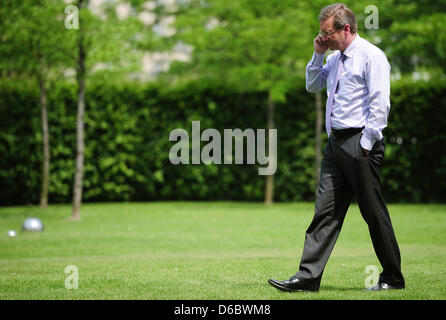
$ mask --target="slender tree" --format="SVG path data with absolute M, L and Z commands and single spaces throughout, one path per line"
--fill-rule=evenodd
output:
M 177 37 L 194 47 L 193 58 L 188 68 L 174 69 L 174 71 L 181 70 L 187 78 L 194 74 L 204 79 L 212 78 L 241 90 L 259 90 L 266 91 L 267 95 L 265 115 L 267 129 L 275 128 L 274 115 L 277 103 L 285 101 L 286 94 L 299 81 L 303 81 L 305 64 L 311 51 L 307 44 L 308 40 L 304 35 L 309 34 L 309 24 L 305 23 L 309 16 L 304 4 L 289 0 L 265 0 L 253 1 L 249 0 L 231 1 L 222 0 L 208 1 L 196 1 L 192 0 L 184 6 L 179 11 L 176 25 L 179 31 Z M 271 204 L 274 200 L 274 175 L 268 175 L 265 181 L 264 203 Z
M 108 80 L 117 79 L 121 80 L 131 72 L 141 68 L 137 60 L 141 58 L 142 52 L 135 51 L 138 35 L 143 26 L 138 19 L 138 7 L 133 8 L 134 13 L 126 18 L 119 18 L 116 6 L 125 2 L 113 3 L 104 1 L 98 8 L 99 12 L 92 12 L 88 0 L 78 0 L 76 4 L 79 20 L 78 29 L 74 30 L 76 37 L 75 43 L 76 49 L 77 112 L 76 133 L 76 164 L 73 188 L 73 195 L 71 220 L 80 220 L 83 188 L 83 183 L 85 160 L 85 115 L 87 107 L 86 99 L 87 81 L 100 76 L 93 71 L 93 67 L 99 63 L 112 65 L 111 69 L 103 70 L 102 75 L 106 74 Z
M 78 32 L 77 49 L 78 57 L 77 55 L 76 77 L 78 86 L 77 97 L 77 111 L 76 134 L 76 159 L 75 163 L 76 165 L 73 192 L 73 202 L 71 220 L 80 220 L 81 216 L 82 190 L 83 186 L 84 164 L 85 153 L 84 132 L 85 95 L 85 87 L 86 69 L 85 65 L 86 61 L 85 38 L 85 28 L 83 28 L 83 21 L 79 15 L 79 25 L 81 26 Z M 87 2 L 83 0 L 79 0 L 77 5 L 78 9 L 83 10 Z
M 39 58 L 40 62 L 40 72 L 38 77 L 40 97 L 42 125 L 42 138 L 43 148 L 42 171 L 42 183 L 41 188 L 40 207 L 46 208 L 48 204 L 48 189 L 49 185 L 50 163 L 50 156 L 49 133 L 48 115 L 47 100 L 47 89 L 45 83 L 45 75 L 44 59 L 41 54 Z
M 65 33 L 56 17 L 63 12 L 59 2 L 54 0 L 35 1 L 25 0 L 21 2 L 5 0 L 0 9 L 0 19 L 4 25 L 2 29 L 2 45 L 0 49 L 1 60 L 0 64 L 3 71 L 18 78 L 28 78 L 35 79 L 39 89 L 42 131 L 42 164 L 41 185 L 40 206 L 44 208 L 48 205 L 48 197 L 50 178 L 50 152 L 48 110 L 48 92 L 51 84 L 62 77 L 59 67 L 69 65 L 69 49 L 64 46 Z

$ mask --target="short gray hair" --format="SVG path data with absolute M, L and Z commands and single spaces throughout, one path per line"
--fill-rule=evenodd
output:
M 334 18 L 333 24 L 334 28 L 339 29 L 348 24 L 350 25 L 350 32 L 354 35 L 357 31 L 357 24 L 356 19 L 354 14 L 345 4 L 341 3 L 336 3 L 325 7 L 321 10 L 318 18 L 320 22 L 324 21 L 328 19 L 333 16 Z

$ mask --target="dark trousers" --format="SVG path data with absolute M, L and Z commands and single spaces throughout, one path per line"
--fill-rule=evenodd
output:
M 304 248 L 298 273 L 295 275 L 299 278 L 320 283 L 323 271 L 337 239 L 353 195 L 355 195 L 362 215 L 368 226 L 374 249 L 383 269 L 379 281 L 394 285 L 404 285 L 404 279 L 401 270 L 401 263 L 400 252 L 391 222 L 389 214 L 382 195 L 379 176 L 379 169 L 384 156 L 385 145 L 383 140 L 376 142 L 369 155 L 365 155 L 360 145 L 361 133 L 354 132 L 343 136 L 330 135 L 328 143 L 325 149 L 322 163 L 320 181 L 315 207 L 315 216 L 306 232 Z

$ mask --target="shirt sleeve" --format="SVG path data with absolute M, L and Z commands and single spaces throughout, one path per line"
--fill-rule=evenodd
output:
M 360 142 L 363 149 L 371 150 L 375 142 L 380 140 L 383 138 L 382 131 L 387 125 L 387 119 L 390 109 L 390 72 L 391 68 L 384 53 L 372 56 L 368 62 L 366 68 L 366 81 L 368 89 L 368 98 L 367 100 L 369 112 L 362 135 Z
M 325 54 L 321 54 L 314 52 L 311 61 L 307 64 L 306 71 L 306 90 L 311 93 L 315 93 L 326 87 L 326 83 L 327 77 L 329 70 L 329 60 L 327 57 L 327 64 L 323 65 L 323 62 Z

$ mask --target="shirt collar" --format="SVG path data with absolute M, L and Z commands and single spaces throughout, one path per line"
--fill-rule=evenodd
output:
M 344 51 L 343 54 L 348 57 L 351 58 L 352 56 L 352 51 L 357 47 L 359 43 L 361 38 L 357 32 L 355 38 Z

